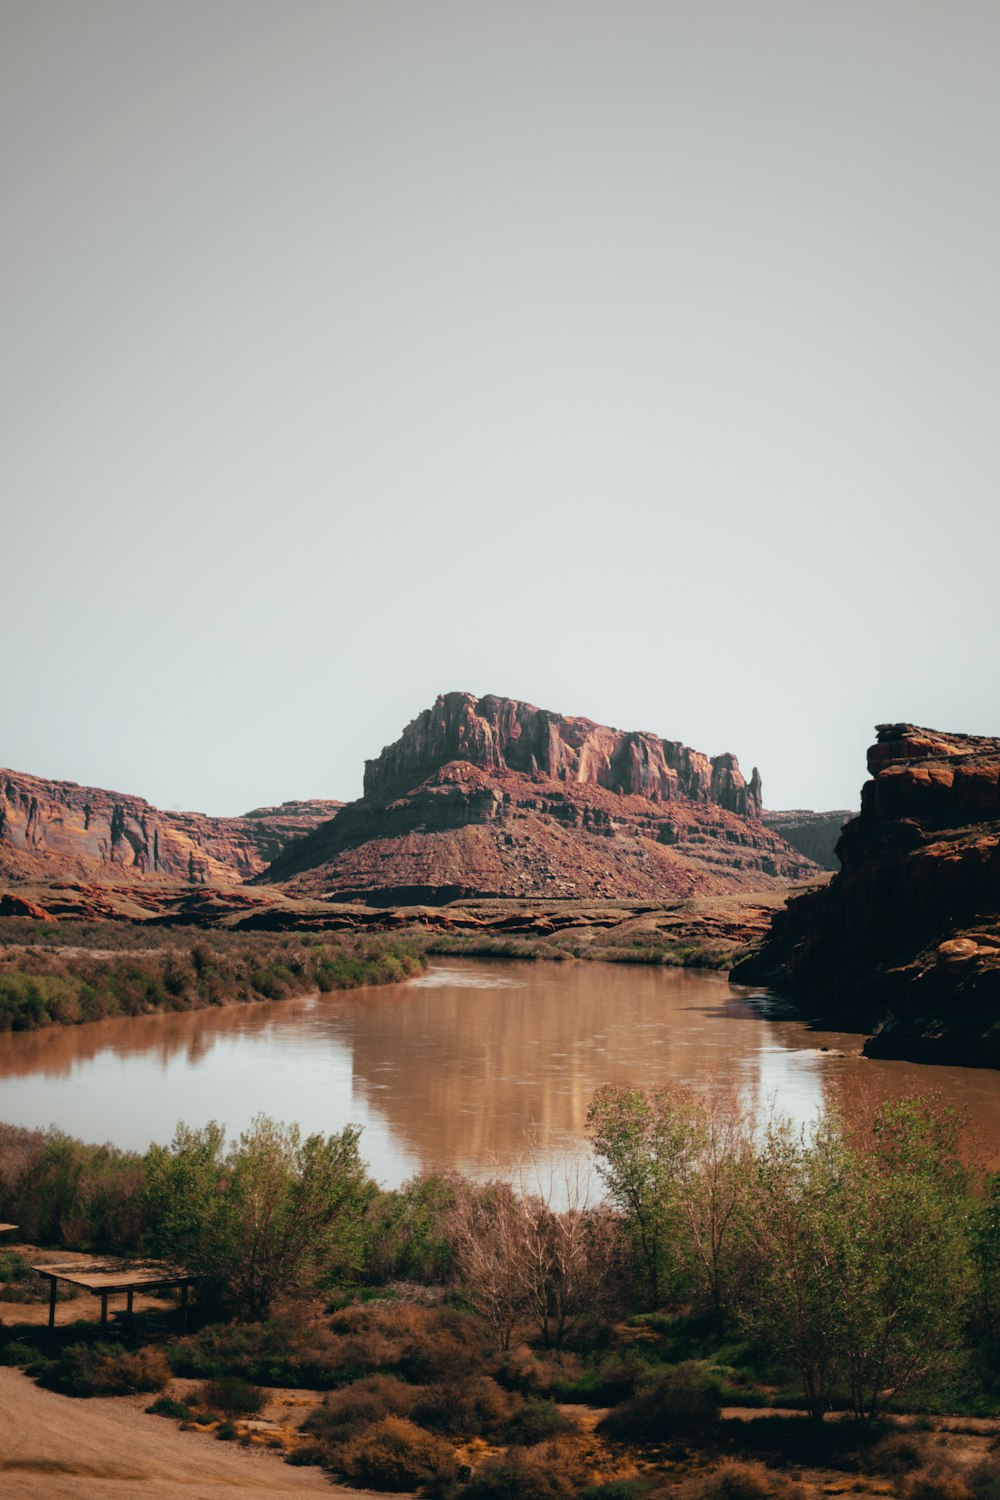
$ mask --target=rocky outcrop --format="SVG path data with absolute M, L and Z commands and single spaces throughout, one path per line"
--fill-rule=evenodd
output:
M 367 762 L 363 797 L 275 861 L 262 880 L 289 882 L 292 893 L 384 903 L 449 901 L 470 896 L 648 900 L 771 886 L 817 874 L 815 866 L 760 823 L 761 787 L 758 771 L 746 782 L 733 755 L 708 756 L 650 733 L 622 731 L 504 698 L 455 693 L 440 696 L 377 759 Z
M 214 818 L 202 814 L 159 810 L 139 797 L 4 770 L 0 772 L 0 871 L 23 879 L 67 873 L 88 874 L 100 869 L 138 879 L 157 877 L 199 885 L 246 880 L 261 871 L 290 844 L 333 816 L 342 804 L 326 800 L 295 802 L 257 809 L 236 818 Z
M 857 815 L 853 810 L 821 812 L 802 810 L 775 811 L 765 809 L 762 814 L 764 824 L 824 870 L 838 870 L 841 864 L 835 852 L 844 825 Z
M 398 740 L 365 766 L 364 799 L 372 802 L 412 788 L 452 761 L 462 761 L 492 773 L 517 772 L 563 783 L 598 786 L 624 796 L 634 795 L 654 803 L 684 800 L 720 806 L 742 817 L 760 819 L 762 786 L 756 767 L 747 785 L 734 756 L 725 753 L 712 759 L 676 741 L 668 741 L 648 732 L 623 732 L 583 718 L 557 714 L 520 701 L 488 695 L 478 700 L 471 694 L 456 692 L 442 695 L 406 727 Z
M 871 778 L 863 788 L 861 814 L 847 825 L 836 848 L 843 866 L 826 887 L 792 902 L 774 920 L 770 937 L 758 954 L 735 969 L 732 977 L 742 982 L 767 983 L 795 997 L 829 1020 L 877 1031 L 865 1048 L 869 1054 L 1000 1066 L 1000 944 L 1000 740 L 928 730 L 908 724 L 881 725 L 867 759 Z

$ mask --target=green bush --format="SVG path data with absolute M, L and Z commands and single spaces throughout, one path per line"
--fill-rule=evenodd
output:
M 609 1413 L 598 1426 L 599 1432 L 619 1439 L 637 1441 L 654 1441 L 674 1438 L 686 1441 L 708 1435 L 719 1419 L 719 1400 L 715 1384 L 699 1365 L 689 1363 L 679 1365 L 641 1387 L 634 1397 Z
M 0 1365 L 11 1367 L 22 1367 L 30 1365 L 42 1357 L 40 1351 L 34 1346 L 22 1341 L 16 1340 L 0 1347 Z
M 43 1382 L 64 1394 L 79 1397 L 106 1395 L 120 1395 L 161 1390 L 170 1378 L 171 1371 L 161 1351 L 150 1347 L 131 1352 L 118 1347 L 98 1342 L 93 1344 L 79 1343 L 69 1345 L 46 1372 Z
M 192 1414 L 189 1406 L 183 1402 L 165 1396 L 159 1398 L 146 1408 L 146 1413 L 158 1415 L 179 1420 L 188 1420 Z
M 266 1403 L 266 1394 L 260 1387 L 233 1374 L 223 1374 L 214 1377 L 205 1383 L 200 1394 L 202 1404 L 210 1408 L 218 1408 L 226 1414 L 248 1415 L 259 1412 Z
M 574 1423 L 550 1400 L 531 1399 L 512 1416 L 505 1429 L 505 1438 L 507 1442 L 526 1447 L 532 1446 L 572 1430 Z

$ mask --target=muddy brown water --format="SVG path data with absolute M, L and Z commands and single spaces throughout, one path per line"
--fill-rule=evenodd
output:
M 409 984 L 190 1013 L 127 1018 L 0 1036 L 0 1119 L 30 1126 L 55 1125 L 80 1138 L 134 1148 L 169 1139 L 179 1119 L 195 1126 L 216 1118 L 236 1135 L 258 1111 L 300 1125 L 305 1132 L 337 1130 L 350 1121 L 363 1125 L 362 1150 L 378 1180 L 393 1186 L 421 1168 L 455 1169 L 478 1175 L 515 1175 L 527 1159 L 542 1168 L 586 1159 L 585 1118 L 589 1100 L 602 1082 L 679 1082 L 705 1087 L 738 1085 L 802 1123 L 816 1120 L 836 1089 L 850 1104 L 865 1091 L 888 1097 L 931 1087 L 969 1110 L 1000 1159 L 1000 1073 L 865 1060 L 857 1034 L 811 1031 L 756 990 L 732 986 L 723 977 L 669 969 L 611 964 L 448 960 Z

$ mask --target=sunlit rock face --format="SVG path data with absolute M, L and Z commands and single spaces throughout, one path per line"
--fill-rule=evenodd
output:
M 757 955 L 733 972 L 744 982 L 767 982 L 822 1008 L 825 1014 L 880 1031 L 868 1045 L 869 1053 L 1000 1065 L 1000 1036 L 993 1033 L 1000 1016 L 1000 739 L 937 732 L 906 723 L 877 726 L 877 740 L 868 753 L 869 780 L 863 788 L 861 814 L 846 825 L 836 850 L 843 868 L 823 890 L 799 898 L 774 917 L 771 936 Z
M 759 819 L 761 808 L 760 776 L 755 767 L 748 786 L 735 757 L 727 753 L 711 759 L 678 741 L 668 741 L 648 732 L 624 732 L 583 718 L 557 714 L 517 700 L 488 695 L 478 700 L 469 693 L 445 693 L 406 727 L 398 740 L 365 766 L 364 798 L 384 797 L 398 787 L 410 789 L 449 762 L 462 761 L 493 773 L 512 771 L 566 783 L 599 786 L 622 795 L 634 795 L 655 803 L 683 799 L 722 807 L 744 817 Z
M 642 731 L 623 731 L 507 698 L 450 692 L 406 726 L 399 738 L 366 764 L 364 796 L 274 863 L 263 879 L 289 882 L 294 893 L 380 901 L 444 901 L 470 895 L 657 900 L 763 887 L 816 875 L 816 866 L 761 823 L 761 776 L 744 779 L 734 755 L 707 756 L 681 743 Z
M 341 804 L 333 801 L 293 802 L 257 809 L 235 818 L 216 818 L 198 813 L 164 811 L 135 796 L 8 771 L 0 771 L 0 871 L 19 877 L 91 874 L 102 870 L 121 877 L 158 877 L 197 885 L 243 881 L 260 872 L 295 838 L 301 837 L 335 814 Z

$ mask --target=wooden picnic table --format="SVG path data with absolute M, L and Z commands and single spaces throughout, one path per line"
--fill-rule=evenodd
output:
M 33 1265 L 31 1269 L 48 1278 L 50 1283 L 48 1327 L 54 1328 L 58 1281 L 64 1281 L 101 1297 L 101 1326 L 106 1328 L 108 1298 L 110 1294 L 123 1293 L 127 1295 L 126 1313 L 131 1317 L 133 1310 L 133 1296 L 135 1291 L 180 1287 L 181 1291 L 182 1324 L 186 1331 L 189 1288 L 200 1278 L 183 1268 L 155 1261 L 102 1260 L 59 1263 L 48 1262 Z

